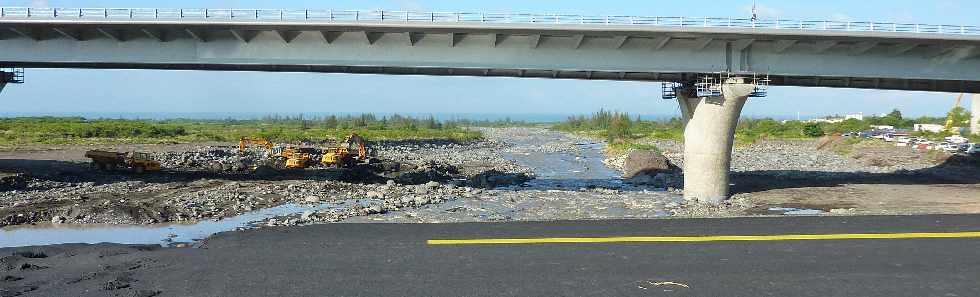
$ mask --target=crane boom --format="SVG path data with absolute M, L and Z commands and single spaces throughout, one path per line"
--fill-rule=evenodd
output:
M 945 125 L 944 130 L 950 132 L 951 132 L 954 122 L 954 118 L 953 118 L 955 114 L 951 112 L 948 116 Z M 962 93 L 956 98 L 955 103 L 953 108 L 951 111 L 955 110 L 956 108 L 960 107 L 960 103 L 962 98 L 964 95 L 964 93 Z

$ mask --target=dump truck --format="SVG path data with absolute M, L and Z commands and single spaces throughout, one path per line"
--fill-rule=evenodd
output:
M 320 162 L 325 166 L 338 167 L 352 167 L 358 163 L 371 161 L 368 157 L 366 142 L 363 138 L 356 134 L 352 133 L 337 147 L 333 148 L 328 148 L 323 155 Z
M 110 170 L 123 169 L 132 171 L 138 173 L 157 171 L 161 171 L 161 163 L 151 158 L 148 153 L 142 152 L 130 152 L 132 153 L 97 150 L 90 150 L 85 153 L 85 157 L 92 159 L 92 167 L 101 170 Z

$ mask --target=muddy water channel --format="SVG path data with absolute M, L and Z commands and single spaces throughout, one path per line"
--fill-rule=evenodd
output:
M 414 208 L 404 208 L 380 214 L 352 217 L 342 221 L 350 223 L 376 222 L 421 223 L 583 219 L 632 218 L 660 217 L 670 215 L 669 208 L 675 207 L 681 200 L 679 195 L 657 190 L 631 186 L 622 182 L 618 172 L 603 165 L 603 143 L 543 129 L 525 128 L 483 129 L 487 138 L 510 144 L 500 153 L 506 158 L 534 171 L 535 179 L 523 184 L 486 190 L 473 189 L 458 197 L 446 198 L 445 202 Z M 208 220 L 189 224 L 129 225 L 43 225 L 0 228 L 0 247 L 69 243 L 97 243 L 101 242 L 168 245 L 198 241 L 216 233 L 263 225 L 273 218 L 292 217 L 305 213 L 348 209 L 357 204 L 375 203 L 368 199 L 348 199 L 313 205 L 285 204 L 215 221 Z

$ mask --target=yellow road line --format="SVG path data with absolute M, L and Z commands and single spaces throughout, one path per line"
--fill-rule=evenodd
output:
M 772 241 L 795 240 L 832 240 L 855 239 L 902 239 L 925 238 L 975 238 L 980 237 L 980 232 L 937 232 L 935 233 L 875 233 L 863 234 L 859 233 L 853 234 L 799 234 L 777 235 L 732 235 L 710 236 L 660 236 L 638 237 L 566 237 L 544 238 L 508 238 L 486 239 L 432 239 L 426 242 L 430 245 L 477 245 L 500 244 L 537 244 L 560 243 L 609 243 L 632 242 L 702 242 L 725 241 Z

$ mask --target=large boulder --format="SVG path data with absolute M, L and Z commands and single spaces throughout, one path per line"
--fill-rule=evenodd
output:
M 680 171 L 678 167 L 670 162 L 667 158 L 658 152 L 646 150 L 637 150 L 630 153 L 625 160 L 623 168 L 624 173 L 623 178 L 629 182 L 635 184 L 639 184 L 659 186 L 665 187 L 671 183 L 671 177 Z

